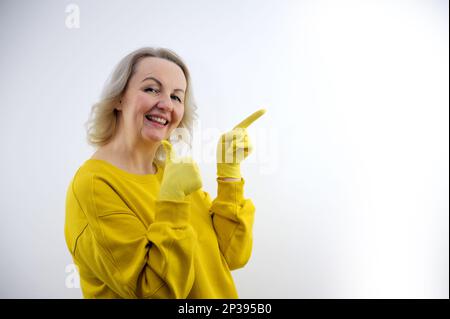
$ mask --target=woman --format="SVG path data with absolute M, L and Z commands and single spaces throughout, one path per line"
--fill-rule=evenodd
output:
M 245 128 L 249 121 L 223 135 L 219 142 L 217 170 L 218 196 L 212 202 L 208 193 L 201 190 L 202 183 L 197 165 L 188 158 L 176 160 L 167 140 L 176 127 L 191 131 L 196 108 L 193 100 L 191 82 L 188 69 L 181 59 L 170 50 L 158 48 L 142 48 L 127 55 L 117 66 L 105 86 L 100 103 L 94 104 L 88 126 L 88 141 L 98 149 L 77 171 L 68 189 L 66 203 L 65 240 L 79 272 L 82 291 L 85 298 L 239 298 L 230 271 L 244 266 L 249 259 L 252 247 L 252 229 L 255 208 L 250 200 L 243 197 L 243 182 L 238 165 L 252 150 Z M 232 161 L 221 160 L 232 156 Z

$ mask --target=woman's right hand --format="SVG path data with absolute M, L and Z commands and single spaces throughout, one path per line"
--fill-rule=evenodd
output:
M 198 166 L 191 157 L 187 157 L 177 158 L 172 148 L 172 145 L 166 140 L 161 141 L 166 154 L 165 168 L 163 178 L 161 183 L 159 199 L 162 200 L 173 200 L 177 201 L 184 200 L 185 196 L 189 195 L 202 187 L 202 182 Z

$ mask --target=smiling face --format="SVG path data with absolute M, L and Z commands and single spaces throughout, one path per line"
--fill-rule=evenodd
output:
M 132 136 L 141 142 L 150 143 L 158 142 L 169 137 L 172 131 L 177 128 L 183 117 L 184 113 L 184 101 L 187 84 L 186 79 L 182 70 L 178 65 L 170 61 L 161 58 L 147 57 L 140 60 L 136 65 L 136 70 L 130 79 L 125 92 L 122 98 L 121 106 L 117 108 L 120 112 L 118 114 L 124 130 L 128 136 Z

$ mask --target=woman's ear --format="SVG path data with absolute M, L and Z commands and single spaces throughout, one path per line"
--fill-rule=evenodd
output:
M 122 111 L 122 100 L 121 98 L 115 108 L 117 110 Z

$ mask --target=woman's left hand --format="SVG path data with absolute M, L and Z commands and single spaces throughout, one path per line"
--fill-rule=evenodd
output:
M 246 129 L 246 128 L 266 112 L 263 108 L 248 117 L 237 125 L 230 131 L 222 135 L 219 140 L 217 147 L 216 157 L 217 159 L 217 176 L 221 178 L 232 178 L 239 179 L 241 178 L 240 169 L 240 163 L 252 152 L 253 147 Z

